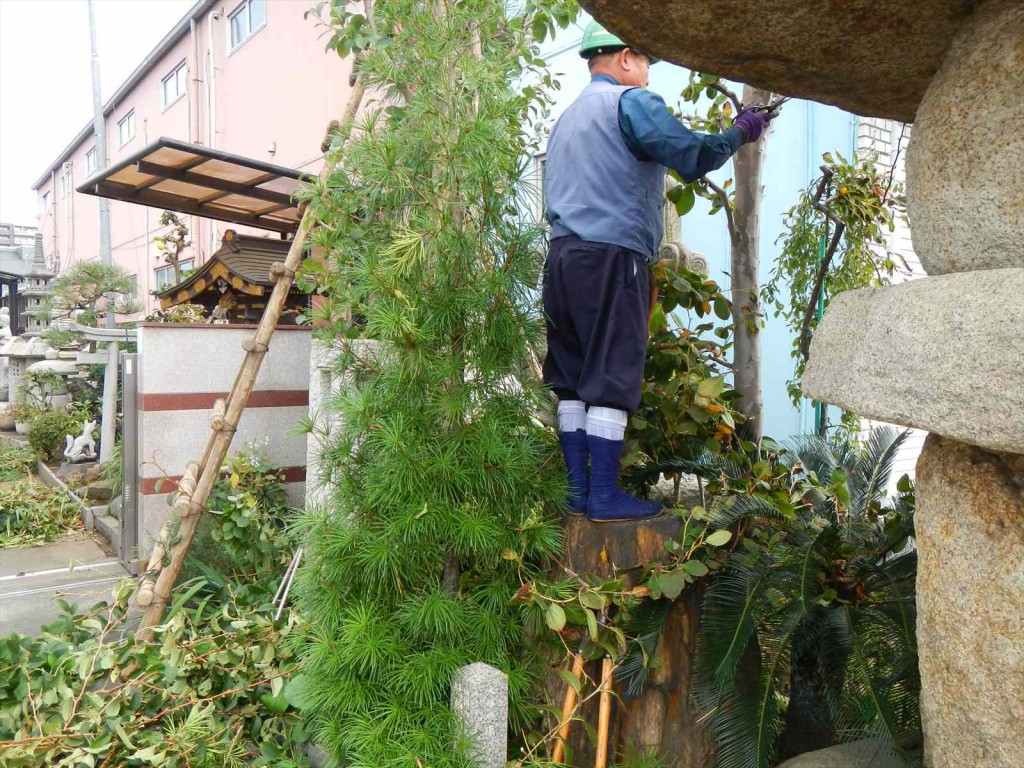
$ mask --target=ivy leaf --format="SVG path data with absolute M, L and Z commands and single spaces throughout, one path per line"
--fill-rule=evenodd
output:
M 562 607 L 556 603 L 550 603 L 545 612 L 545 622 L 550 629 L 556 632 L 561 632 L 564 628 L 566 624 L 566 614 Z
M 688 574 L 695 577 L 701 577 L 707 574 L 710 571 L 704 563 L 696 560 L 689 560 L 682 564 L 682 570 Z
M 690 212 L 694 207 L 696 196 L 693 187 L 688 185 L 684 187 L 679 187 L 680 192 L 677 199 L 674 201 L 677 214 L 683 216 Z
M 606 605 L 606 600 L 604 596 L 596 592 L 588 590 L 581 593 L 580 596 L 580 602 L 587 608 L 598 610 L 602 610 Z
M 728 320 L 731 314 L 731 308 L 726 300 L 721 297 L 716 297 L 714 301 L 714 310 L 716 315 L 723 320 Z
M 697 392 L 698 396 L 710 399 L 719 398 L 724 391 L 726 386 L 726 381 L 724 376 L 706 378 L 698 385 Z
M 723 546 L 731 540 L 732 536 L 732 532 L 728 530 L 718 530 L 707 537 L 706 542 L 708 545 L 715 546 Z
M 582 690 L 582 682 L 568 670 L 559 670 L 559 677 L 565 682 L 567 686 L 573 689 L 579 695 Z
M 661 590 L 665 597 L 671 600 L 674 600 L 679 597 L 686 585 L 686 576 L 681 570 L 672 570 L 674 571 L 661 572 L 659 580 Z
M 586 611 L 586 620 L 588 633 L 592 641 L 597 641 L 598 637 L 598 624 L 596 616 L 592 611 Z

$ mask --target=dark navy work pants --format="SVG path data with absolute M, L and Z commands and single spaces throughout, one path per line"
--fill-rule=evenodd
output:
M 573 236 L 554 239 L 550 245 L 544 274 L 543 303 L 546 316 L 548 349 L 544 365 L 544 380 L 561 399 L 581 400 L 590 405 L 634 411 L 640 404 L 648 331 L 650 273 L 647 260 L 642 254 L 614 245 L 585 241 Z

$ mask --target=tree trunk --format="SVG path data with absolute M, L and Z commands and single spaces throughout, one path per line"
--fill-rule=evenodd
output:
M 743 146 L 734 156 L 735 176 L 735 201 L 731 256 L 732 300 L 733 315 L 736 327 L 733 352 L 735 365 L 734 386 L 740 395 L 736 405 L 746 420 L 740 430 L 747 439 L 758 440 L 762 434 L 763 398 L 761 380 L 761 350 L 759 292 L 759 243 L 762 190 L 761 178 L 764 150 L 764 136 L 760 141 Z M 744 85 L 742 104 L 766 104 L 771 96 L 770 92 Z
M 628 749 L 649 749 L 660 755 L 670 755 L 676 768 L 707 768 L 715 762 L 713 744 L 703 728 L 697 724 L 690 707 L 691 673 L 696 645 L 701 598 L 698 590 L 690 588 L 673 604 L 655 652 L 657 658 L 639 695 L 627 696 L 621 681 L 614 684 L 609 752 L 613 757 L 609 764 L 623 763 Z M 565 524 L 564 569 L 578 574 L 587 573 L 610 578 L 615 570 L 665 559 L 664 540 L 678 537 L 681 521 L 673 514 L 639 522 L 593 523 L 584 518 L 569 518 Z M 590 696 L 577 715 L 585 722 L 573 721 L 568 742 L 567 764 L 581 768 L 593 767 L 596 749 L 594 735 L 598 720 L 598 697 L 592 695 L 600 678 L 601 664 L 600 660 L 588 663 L 585 669 L 585 684 L 582 697 Z M 549 702 L 560 710 L 566 685 L 557 672 L 566 666 L 563 662 L 553 670 L 548 683 Z M 639 574 L 624 575 L 628 585 Z

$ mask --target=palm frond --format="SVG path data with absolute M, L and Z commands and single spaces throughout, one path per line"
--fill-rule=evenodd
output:
M 783 519 L 784 515 L 777 507 L 768 500 L 759 496 L 739 495 L 735 496 L 722 497 L 714 502 L 709 512 L 712 525 L 717 528 L 727 528 L 743 520 L 763 518 L 768 519 Z
M 850 515 L 863 518 L 867 515 L 873 503 L 879 503 L 884 497 L 891 473 L 893 461 L 909 434 L 908 429 L 898 433 L 892 427 L 882 427 L 871 430 L 864 453 L 860 456 L 854 465 L 848 481 L 850 493 Z
M 665 626 L 674 603 L 667 600 L 647 600 L 630 609 L 628 616 L 621 624 L 622 631 L 631 639 L 627 653 L 618 666 L 617 675 L 625 690 L 626 696 L 636 696 L 641 692 L 646 681 L 659 639 Z
M 760 673 L 755 684 L 745 689 L 735 681 L 726 694 L 720 696 L 720 702 L 711 719 L 710 729 L 718 747 L 717 764 L 720 768 L 767 768 L 772 762 L 781 728 L 780 707 L 780 694 L 790 676 L 792 640 L 801 625 L 801 613 L 796 610 L 785 610 L 773 614 L 759 625 L 757 634 L 761 658 Z

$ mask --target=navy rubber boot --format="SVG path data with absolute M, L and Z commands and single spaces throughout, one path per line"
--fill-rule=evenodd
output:
M 579 429 L 572 432 L 558 432 L 559 438 L 568 472 L 569 492 L 567 503 L 568 512 L 573 515 L 583 515 L 585 511 L 588 492 L 587 466 L 589 453 L 587 436 L 585 430 Z
M 663 507 L 657 502 L 635 498 L 618 487 L 618 480 L 623 441 L 615 441 L 591 435 L 587 435 L 591 461 L 591 476 L 589 493 L 587 498 L 586 515 L 593 522 L 604 522 L 638 520 L 658 515 Z

